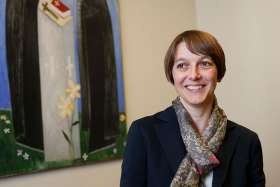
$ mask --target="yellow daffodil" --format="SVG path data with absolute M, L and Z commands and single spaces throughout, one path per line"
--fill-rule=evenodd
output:
M 66 91 L 66 93 L 70 99 L 74 100 L 75 99 L 80 98 L 80 86 L 81 85 L 77 84 L 71 80 L 68 80 L 68 88 L 64 91 Z
M 58 107 L 60 110 L 60 114 L 63 118 L 70 117 L 71 117 L 74 109 L 74 103 L 70 101 L 72 100 L 65 99 L 65 98 L 66 97 L 62 97 L 60 98 L 60 102 L 58 106 Z

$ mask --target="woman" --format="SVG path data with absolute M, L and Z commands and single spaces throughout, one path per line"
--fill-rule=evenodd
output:
M 149 186 L 154 187 L 201 186 L 213 187 L 224 186 L 240 187 L 255 186 L 265 186 L 265 178 L 263 169 L 261 144 L 256 133 L 227 119 L 226 115 L 218 105 L 214 92 L 217 82 L 221 82 L 226 70 L 224 53 L 220 45 L 214 37 L 208 33 L 194 30 L 184 32 L 177 36 L 171 44 L 166 54 L 165 61 L 165 71 L 168 81 L 173 84 L 179 96 L 172 102 L 172 106 L 154 115 L 145 117 L 134 122 L 131 126 L 128 135 L 128 140 L 122 167 L 121 186 L 126 187 Z

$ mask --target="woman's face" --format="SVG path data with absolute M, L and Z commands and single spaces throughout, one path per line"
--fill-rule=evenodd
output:
M 197 55 L 189 51 L 184 41 L 178 44 L 176 49 L 174 63 L 172 70 L 172 73 L 174 81 L 174 86 L 177 92 L 187 105 L 194 107 L 205 107 L 212 103 L 214 96 L 214 92 L 217 82 L 217 68 L 215 64 L 210 57 L 202 55 Z

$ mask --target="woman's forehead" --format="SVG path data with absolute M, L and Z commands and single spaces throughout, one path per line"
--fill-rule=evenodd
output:
M 175 61 L 180 60 L 186 60 L 195 58 L 198 59 L 211 58 L 207 55 L 199 53 L 195 53 L 191 51 L 190 50 L 185 43 L 186 42 L 182 42 L 177 45 L 175 53 L 174 58 Z

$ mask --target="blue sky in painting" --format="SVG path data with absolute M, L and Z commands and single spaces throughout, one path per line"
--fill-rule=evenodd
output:
M 114 43 L 115 53 L 116 62 L 117 72 L 117 80 L 118 94 L 119 106 L 119 110 L 120 112 L 124 112 L 125 111 L 124 92 L 124 87 L 122 63 L 121 48 L 120 36 L 119 19 L 119 15 L 118 4 L 117 0 L 107 0 L 107 2 L 109 9 L 112 22 L 113 30 Z
M 6 0 L 1 0 L 0 5 L 0 108 L 5 109 L 11 108 L 9 91 L 8 80 L 7 70 L 6 63 L 6 57 L 5 38 L 5 10 Z

